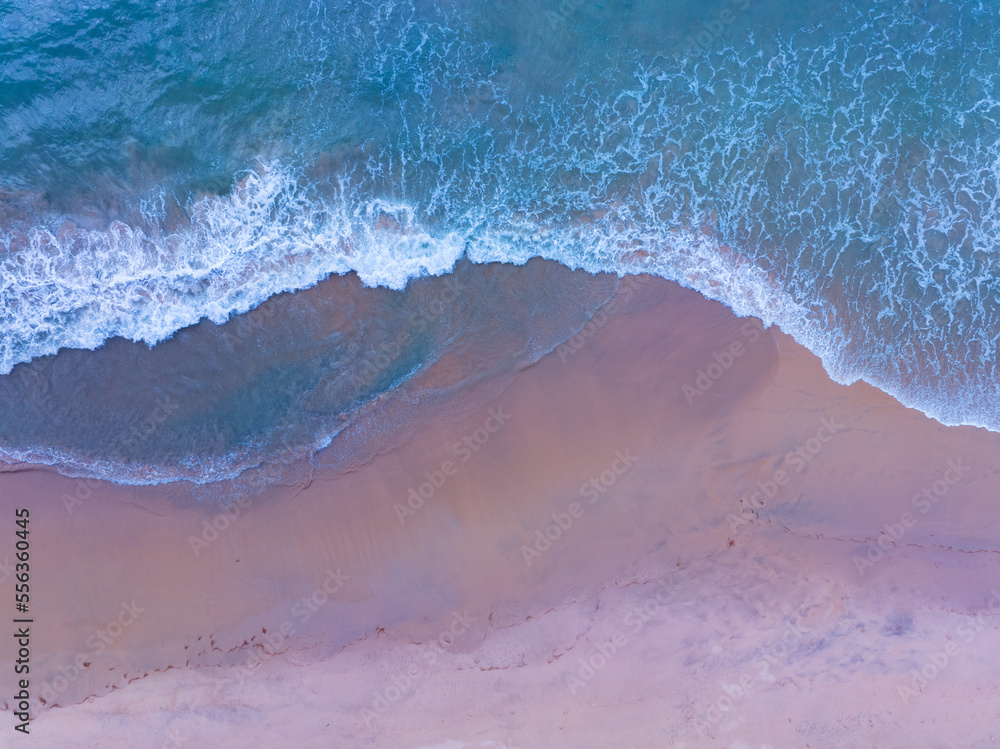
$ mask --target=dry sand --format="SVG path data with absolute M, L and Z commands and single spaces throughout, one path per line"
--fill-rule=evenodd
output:
M 668 282 L 647 278 L 626 303 L 567 346 L 511 377 L 494 379 L 463 395 L 460 414 L 425 420 L 405 443 L 352 473 L 270 488 L 248 508 L 208 509 L 183 503 L 184 487 L 124 488 L 101 483 L 66 509 L 80 482 L 38 469 L 0 475 L 1 560 L 13 561 L 14 507 L 32 509 L 32 694 L 44 697 L 27 738 L 4 728 L 0 745 L 46 747 L 874 747 L 1000 746 L 1000 633 L 1000 525 L 996 471 L 1000 436 L 976 428 L 946 428 L 863 383 L 846 388 L 830 381 L 817 359 L 786 336 Z M 413 513 L 401 514 L 411 490 L 434 479 L 440 484 Z M 6 710 L 15 690 L 8 664 L 1 679 Z M 1 663 L 13 664 L 13 637 L 0 646 Z M 0 583 L 3 599 L 13 599 L 14 579 Z

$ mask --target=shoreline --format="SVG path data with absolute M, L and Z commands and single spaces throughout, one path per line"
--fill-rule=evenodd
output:
M 66 476 L 130 486 L 199 486 L 195 493 L 227 495 L 277 481 L 335 440 L 354 442 L 350 451 L 377 452 L 380 447 L 355 438 L 365 424 L 385 418 L 385 403 L 433 399 L 445 407 L 455 392 L 475 386 L 479 379 L 505 376 L 541 357 L 590 320 L 592 313 L 613 295 L 618 279 L 606 273 L 595 276 L 554 263 L 534 259 L 523 266 L 459 264 L 451 276 L 420 278 L 402 292 L 364 286 L 358 275 L 333 276 L 303 292 L 273 296 L 254 311 L 218 325 L 202 319 L 154 348 L 116 337 L 95 350 L 69 349 L 33 362 L 0 381 L 0 395 L 19 405 L 7 416 L 4 453 L 12 459 L 0 465 L 0 472 L 16 467 L 50 467 Z M 371 429 L 366 441 L 376 443 L 378 429 Z M 532 320 L 533 312 L 545 317 L 540 323 Z M 333 468 L 336 460 L 317 459 Z
M 193 746 L 288 741 L 304 746 L 437 746 L 451 739 L 467 746 L 606 745 L 612 736 L 631 746 L 823 745 L 935 747 L 975 724 L 983 734 L 967 737 L 967 746 L 988 746 L 990 705 L 1000 698 L 988 667 L 999 636 L 986 581 L 1000 573 L 991 464 L 1000 436 L 980 428 L 942 426 L 866 384 L 836 385 L 813 355 L 776 328 L 765 329 L 676 284 L 656 278 L 571 347 L 467 393 L 433 418 L 421 418 L 400 444 L 332 479 L 320 466 L 289 486 L 273 485 L 234 516 L 181 501 L 179 488 L 100 486 L 70 513 L 58 499 L 74 481 L 39 469 L 0 474 L 2 516 L 26 503 L 33 515 L 33 581 L 38 587 L 32 697 L 44 682 L 54 694 L 30 725 L 37 746 L 87 745 L 142 734 L 149 746 L 169 745 L 171 730 Z M 916 694 L 901 695 L 950 642 L 958 648 Z M 921 702 L 937 700 L 950 720 L 922 725 Z M 441 362 L 423 374 L 425 383 L 447 378 L 458 362 Z M 923 514 L 912 501 L 927 487 L 938 500 Z M 7 670 L 0 702 L 9 710 L 12 687 Z M 140 610 L 126 626 L 119 619 L 124 604 Z M 856 564 L 874 548 L 883 553 L 869 567 Z M 69 678 L 80 654 L 89 665 Z

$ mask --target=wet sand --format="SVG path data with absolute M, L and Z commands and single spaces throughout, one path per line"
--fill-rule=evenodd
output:
M 830 381 L 817 359 L 788 337 L 666 281 L 647 278 L 573 340 L 520 372 L 487 378 L 411 428 L 402 444 L 347 474 L 307 473 L 229 510 L 190 504 L 190 487 L 89 487 L 40 469 L 0 474 L 0 517 L 9 518 L 0 555 L 13 561 L 14 507 L 31 508 L 32 600 L 32 696 L 44 698 L 31 725 L 32 746 L 388 746 L 879 747 L 994 746 L 1000 738 L 1000 696 L 994 666 L 1000 650 L 1000 517 L 993 466 L 1000 437 L 979 428 L 946 428 L 862 383 L 846 388 Z M 408 386 L 412 392 L 447 379 L 464 363 L 445 358 Z M 7 710 L 15 688 L 7 667 L 0 682 Z M 12 638 L 4 638 L 0 658 L 13 662 Z M 10 601 L 15 581 L 8 576 L 0 587 Z

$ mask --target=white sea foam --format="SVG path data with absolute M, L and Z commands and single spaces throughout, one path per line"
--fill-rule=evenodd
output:
M 97 349 L 105 340 L 116 336 L 153 345 L 205 317 L 217 323 L 253 308 L 274 294 L 308 288 L 330 275 L 355 271 L 366 285 L 402 289 L 412 277 L 448 272 L 462 253 L 466 238 L 457 233 L 429 233 L 406 204 L 381 201 L 350 205 L 346 200 L 321 202 L 300 185 L 292 171 L 274 166 L 248 172 L 232 193 L 224 197 L 203 198 L 190 206 L 191 225 L 172 233 L 151 233 L 116 222 L 104 230 L 82 230 L 69 227 L 39 226 L 26 233 L 7 232 L 0 237 L 0 374 L 7 374 L 16 364 L 66 348 Z
M 203 318 L 218 323 L 251 309 L 275 294 L 309 288 L 330 275 L 355 271 L 366 285 L 400 289 L 417 276 L 448 274 L 462 255 L 477 263 L 499 262 L 521 264 L 537 256 L 593 273 L 654 273 L 729 305 L 737 315 L 760 317 L 766 325 L 777 324 L 821 357 L 833 379 L 846 384 L 864 377 L 855 360 L 842 356 L 848 342 L 834 308 L 806 307 L 765 271 L 702 230 L 623 225 L 621 213 L 591 220 L 585 227 L 544 224 L 519 214 L 498 219 L 491 226 L 444 232 L 422 222 L 417 209 L 402 201 L 373 200 L 365 202 L 343 193 L 320 200 L 293 170 L 273 164 L 247 173 L 228 196 L 204 198 L 190 205 L 190 225 L 169 234 L 146 232 L 117 223 L 106 230 L 62 230 L 38 227 L 25 236 L 8 233 L 0 239 L 7 249 L 0 286 L 0 371 L 7 374 L 15 364 L 67 348 L 95 349 L 113 335 L 153 345 Z M 864 378 L 946 423 L 990 424 L 936 406 L 933 390 L 918 398 L 876 371 Z

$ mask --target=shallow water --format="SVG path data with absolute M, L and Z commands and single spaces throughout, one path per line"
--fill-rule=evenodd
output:
M 15 460 L 53 465 L 71 475 L 110 478 L 120 483 L 153 484 L 182 479 L 203 483 L 232 479 L 251 468 L 279 478 L 288 466 L 312 456 L 358 419 L 370 421 L 372 412 L 405 409 L 532 363 L 580 329 L 620 286 L 616 277 L 573 272 L 560 265 L 535 261 L 525 266 L 474 265 L 464 260 L 452 275 L 415 280 L 403 291 L 366 288 L 354 276 L 334 277 L 305 292 L 276 296 L 260 307 L 219 327 L 207 321 L 183 330 L 155 348 L 116 337 L 95 351 L 73 349 L 18 365 L 0 381 L 0 400 L 5 404 L 1 448 Z M 399 437 L 373 428 L 363 441 L 352 435 L 353 450 L 373 455 Z M 636 284 L 623 285 L 621 299 L 628 299 Z M 339 467 L 357 467 L 345 454 Z

